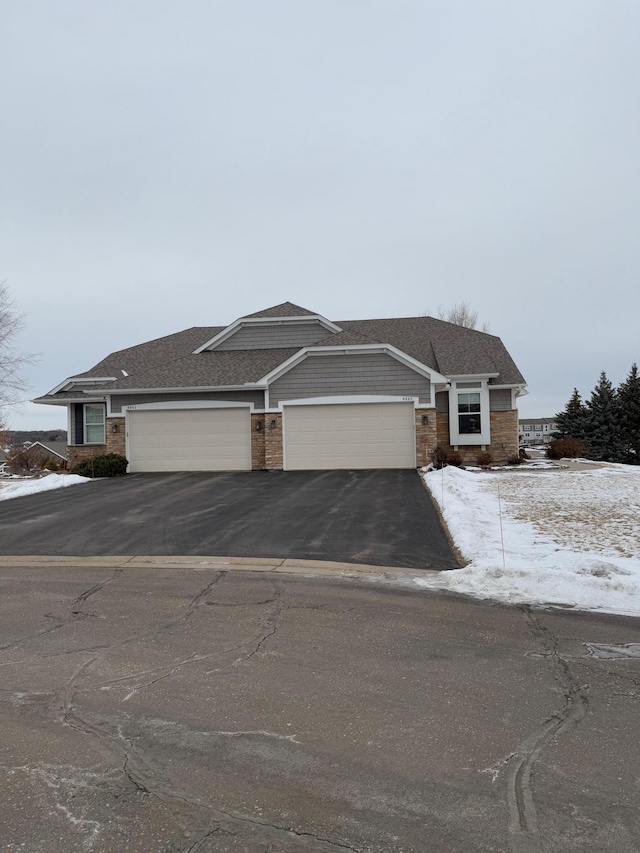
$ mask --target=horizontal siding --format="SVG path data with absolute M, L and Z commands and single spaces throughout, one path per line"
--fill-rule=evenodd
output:
M 505 411 L 512 410 L 511 397 L 511 389 L 498 389 L 496 390 L 490 390 L 490 411 Z
M 312 345 L 329 337 L 331 333 L 316 321 L 307 323 L 240 327 L 232 336 L 215 347 L 215 350 L 235 350 L 304 347 Z
M 209 402 L 213 401 L 236 402 L 246 402 L 253 403 L 255 407 L 260 409 L 264 408 L 264 391 L 246 391 L 178 393 L 174 392 L 147 394 L 115 395 L 111 397 L 111 410 L 113 414 L 121 412 L 123 406 L 132 405 L 138 405 L 146 403 L 192 401 Z
M 270 385 L 270 406 L 276 406 L 282 401 L 305 398 L 354 395 L 386 395 L 418 397 L 421 403 L 430 403 L 430 380 L 390 356 L 382 353 L 357 353 L 327 356 L 310 356 Z

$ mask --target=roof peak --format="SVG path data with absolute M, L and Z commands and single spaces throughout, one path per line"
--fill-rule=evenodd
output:
M 302 316 L 318 316 L 316 312 L 304 308 L 288 301 L 248 315 L 244 315 L 238 319 L 261 318 L 293 317 Z

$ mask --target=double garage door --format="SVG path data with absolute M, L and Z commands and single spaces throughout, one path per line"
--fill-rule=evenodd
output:
M 286 470 L 369 469 L 382 468 L 412 468 L 416 466 L 414 415 L 413 403 L 363 403 L 359 404 L 319 405 L 284 405 L 283 426 L 284 466 Z
M 283 466 L 285 470 L 305 470 L 411 468 L 416 466 L 414 412 L 413 403 L 391 402 L 383 403 L 300 405 L 283 405 Z M 248 407 L 227 408 L 130 410 L 127 415 L 128 454 L 131 472 L 172 471 L 251 471 L 251 419 Z
M 133 472 L 204 471 L 251 471 L 250 416 L 248 407 L 232 408 L 170 409 L 138 409 L 127 412 L 127 426 L 129 470 Z

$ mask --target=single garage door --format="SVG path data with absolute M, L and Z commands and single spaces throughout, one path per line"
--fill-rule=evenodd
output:
M 416 464 L 414 410 L 413 403 L 384 403 L 300 405 L 283 406 L 284 470 L 363 469 L 390 468 L 414 468 Z
M 224 409 L 216 408 L 159 410 L 132 410 L 127 413 L 129 471 L 134 472 L 203 471 L 242 471 L 251 469 L 250 422 L 250 411 L 248 407 Z

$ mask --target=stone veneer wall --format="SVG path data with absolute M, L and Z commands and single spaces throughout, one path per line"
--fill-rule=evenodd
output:
M 437 431 L 436 412 L 434 408 L 426 409 L 415 408 L 416 462 L 418 468 L 427 465 L 431 461 L 430 456 L 431 450 L 437 445 Z M 426 416 L 428 421 L 427 426 L 422 423 L 423 416 Z
M 265 468 L 268 470 L 283 470 L 283 446 L 282 417 L 282 413 L 267 413 L 264 415 L 265 423 L 265 428 L 264 432 L 265 442 Z M 271 422 L 275 422 L 274 428 L 271 428 Z
M 252 470 L 265 470 L 265 446 L 266 420 L 267 416 L 263 414 L 251 414 L 251 466 Z
M 125 456 L 125 417 L 111 417 L 106 419 L 106 444 L 79 445 L 68 445 L 67 450 L 68 460 L 70 468 L 84 460 L 108 453 L 117 453 Z M 119 431 L 116 433 L 113 432 L 113 424 L 118 424 Z
M 493 462 L 502 463 L 507 461 L 509 457 L 518 454 L 519 441 L 518 436 L 518 410 L 510 410 L 506 411 L 490 411 L 491 444 L 485 449 L 493 455 Z M 447 412 L 437 412 L 437 443 L 453 451 L 453 447 L 449 443 L 449 416 Z M 458 445 L 458 450 L 464 462 L 470 464 L 476 464 L 477 455 L 482 452 L 482 445 Z

